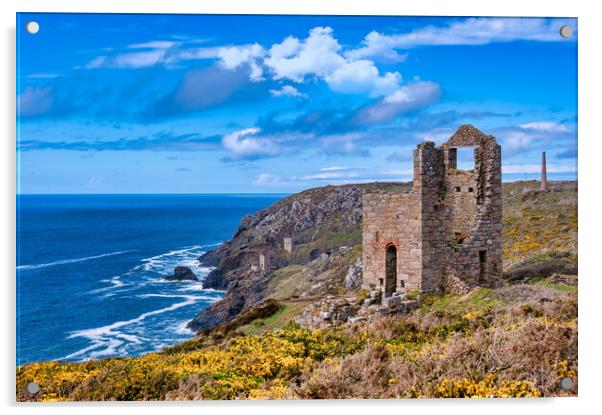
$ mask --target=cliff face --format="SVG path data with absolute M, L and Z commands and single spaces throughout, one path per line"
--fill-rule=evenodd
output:
M 392 191 L 405 189 L 408 185 L 397 183 L 371 183 L 337 186 L 330 186 L 308 190 L 285 198 L 265 209 L 243 218 L 232 239 L 213 251 L 207 253 L 199 258 L 200 263 L 217 267 L 204 280 L 204 288 L 226 290 L 225 298 L 199 314 L 188 324 L 191 329 L 198 330 L 213 327 L 236 316 L 243 310 L 264 299 L 267 286 L 275 270 L 294 264 L 305 264 L 342 246 L 353 246 L 361 243 L 362 195 L 364 191 L 372 191 L 378 189 Z M 293 248 L 291 254 L 284 249 L 284 238 L 292 238 Z M 260 269 L 259 255 L 264 256 L 265 270 Z

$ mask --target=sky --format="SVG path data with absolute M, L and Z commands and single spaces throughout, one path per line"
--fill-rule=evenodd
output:
M 471 124 L 494 137 L 502 145 L 503 181 L 539 178 L 541 152 L 546 151 L 548 180 L 577 179 L 577 19 L 312 16 L 54 14 L 21 13 L 17 17 L 17 122 L 18 194 L 215 193 L 290 193 L 323 185 L 380 181 L 410 181 L 412 177 L 412 149 L 425 140 L 444 143 L 461 124 Z M 39 33 L 29 35 L 24 28 L 29 21 L 39 22 Z M 459 168 L 470 168 L 470 154 L 460 153 Z M 559 28 L 566 25 L 574 29 L 571 38 L 560 37 Z

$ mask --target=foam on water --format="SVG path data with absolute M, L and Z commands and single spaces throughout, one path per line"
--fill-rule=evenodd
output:
M 196 245 L 169 251 L 165 253 L 142 259 L 142 264 L 135 266 L 123 276 L 114 276 L 100 281 L 109 285 L 89 292 L 89 294 L 104 294 L 104 297 L 116 295 L 124 296 L 126 291 L 137 298 L 160 299 L 174 300 L 170 305 L 144 312 L 133 318 L 114 322 L 103 326 L 74 331 L 68 334 L 67 339 L 85 338 L 89 343 L 84 347 L 59 359 L 80 361 L 112 356 L 127 356 L 142 351 L 156 351 L 166 346 L 166 341 L 174 342 L 183 340 L 195 334 L 185 326 L 195 313 L 191 312 L 186 319 L 177 319 L 168 315 L 159 321 L 154 321 L 155 317 L 186 307 L 192 306 L 198 303 L 210 304 L 219 300 L 222 295 L 221 291 L 210 289 L 205 290 L 201 281 L 195 281 L 172 282 L 163 280 L 178 264 L 190 267 L 201 280 L 210 272 L 213 268 L 199 265 L 198 258 L 207 246 Z
M 115 322 L 105 326 L 77 331 L 72 333 L 68 337 L 69 339 L 81 337 L 90 340 L 91 344 L 80 350 L 62 358 L 63 359 L 74 359 L 85 360 L 97 358 L 102 356 L 123 355 L 127 355 L 127 350 L 128 346 L 141 344 L 143 339 L 139 336 L 122 331 L 128 326 L 140 323 L 147 318 L 193 304 L 202 299 L 206 299 L 208 297 L 200 296 L 169 296 L 173 298 L 177 297 L 185 299 L 184 300 L 163 308 L 146 312 L 132 319 Z M 147 294 L 147 296 L 153 296 L 153 294 Z
M 108 253 L 92 256 L 80 258 L 60 260 L 48 263 L 40 264 L 29 265 L 25 265 L 17 266 L 17 270 L 23 271 L 37 269 L 42 268 L 59 265 L 63 265 L 67 264 L 87 261 L 106 257 L 110 256 L 123 254 L 132 251 L 118 251 L 116 252 Z
M 202 267 L 198 261 L 198 257 L 205 253 L 207 248 L 212 245 L 194 245 L 192 246 L 170 251 L 162 254 L 142 259 L 143 264 L 136 267 L 135 270 L 139 270 L 141 269 L 147 272 L 152 272 L 165 274 L 171 272 L 178 265 L 188 266 L 195 269 L 200 272 L 204 272 L 209 268 L 205 267 Z

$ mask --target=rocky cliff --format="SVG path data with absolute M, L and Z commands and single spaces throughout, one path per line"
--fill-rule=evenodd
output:
M 224 299 L 203 311 L 189 323 L 189 327 L 195 330 L 210 328 L 235 317 L 243 310 L 265 299 L 267 285 L 276 270 L 290 265 L 307 263 L 342 246 L 354 246 L 361 243 L 362 195 L 365 190 L 404 190 L 410 185 L 399 183 L 370 183 L 338 186 L 330 186 L 308 190 L 285 198 L 265 209 L 243 218 L 232 239 L 213 251 L 204 254 L 199 260 L 202 264 L 216 267 L 204 280 L 205 288 L 227 290 Z M 284 238 L 292 238 L 292 252 L 285 251 Z

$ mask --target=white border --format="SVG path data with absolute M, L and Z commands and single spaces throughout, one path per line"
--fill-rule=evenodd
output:
M 300 413 L 323 410 L 351 413 L 368 413 L 378 411 L 417 411 L 423 413 L 456 411 L 471 414 L 520 412 L 575 413 L 595 408 L 602 395 L 600 378 L 601 330 L 599 323 L 601 314 L 602 278 L 598 249 L 602 235 L 599 216 L 600 172 L 595 168 L 600 165 L 602 137 L 600 107 L 602 66 L 600 56 L 602 33 L 602 22 L 593 1 L 551 1 L 502 0 L 494 2 L 463 0 L 375 0 L 358 1 L 348 0 L 301 0 L 289 2 L 272 0 L 216 0 L 212 1 L 174 0 L 115 0 L 95 1 L 57 0 L 2 0 L 0 4 L 3 36 L 1 62 L 2 101 L 0 105 L 3 131 L 0 162 L 2 166 L 1 245 L 2 283 L 3 339 L 0 343 L 2 362 L 0 381 L 3 405 L 9 412 L 78 413 L 105 414 L 108 408 L 113 414 L 144 410 L 149 415 L 175 411 L 179 414 L 188 413 L 234 412 L 239 413 Z M 398 15 L 484 16 L 558 16 L 579 18 L 579 202 L 580 281 L 579 398 L 535 400 L 458 401 L 454 400 L 404 401 L 349 401 L 277 402 L 261 403 L 253 402 L 183 403 L 179 404 L 149 403 L 38 405 L 18 405 L 14 403 L 15 311 L 15 119 L 15 15 L 16 11 L 27 12 L 191 13 L 279 14 Z

